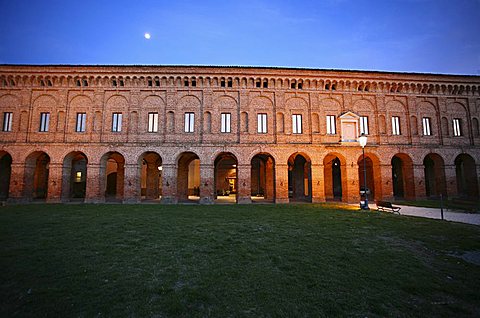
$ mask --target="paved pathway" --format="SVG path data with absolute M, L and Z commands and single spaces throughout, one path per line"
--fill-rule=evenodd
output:
M 429 208 L 409 206 L 399 205 L 394 204 L 394 206 L 400 206 L 401 208 L 400 212 L 402 215 L 406 215 L 436 219 L 441 219 L 441 210 L 436 208 Z M 444 219 L 450 221 L 472 224 L 476 225 L 480 225 L 480 214 L 455 212 L 447 211 L 444 208 Z M 374 204 L 371 208 L 377 207 Z

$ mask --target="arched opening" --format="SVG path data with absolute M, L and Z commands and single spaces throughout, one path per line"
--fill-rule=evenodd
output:
M 88 161 L 84 153 L 80 152 L 72 152 L 65 157 L 63 162 L 62 179 L 62 200 L 81 200 L 85 198 L 86 192 L 87 169 L 87 165 Z
M 458 195 L 465 198 L 478 200 L 478 187 L 476 167 L 475 161 L 470 155 L 466 154 L 461 154 L 455 158 L 455 163 L 457 186 Z
M 222 153 L 217 156 L 214 163 L 215 169 L 214 173 L 215 185 L 214 193 L 215 193 L 216 202 L 223 203 L 233 203 L 237 202 L 237 159 L 233 154 L 229 153 Z
M 444 166 L 444 161 L 440 155 L 431 153 L 426 156 L 423 161 L 424 168 L 425 186 L 425 193 L 426 197 L 431 198 L 437 198 L 441 195 L 445 196 L 447 195 L 446 188 L 446 182 Z
M 324 187 L 326 200 L 342 201 L 344 193 L 343 188 L 345 180 L 341 177 L 346 175 L 344 162 L 345 162 L 343 158 L 341 158 L 335 154 L 328 154 L 324 160 Z
M 26 160 L 25 171 L 25 179 L 24 183 L 25 187 L 25 198 L 30 199 L 43 200 L 47 198 L 48 192 L 48 181 L 49 173 L 50 157 L 44 152 L 34 152 L 28 156 Z
M 365 162 L 367 182 L 367 189 L 368 199 L 381 200 L 382 196 L 381 191 L 381 175 L 379 159 L 373 154 L 365 153 Z M 365 178 L 363 156 L 360 156 L 357 162 L 358 163 L 359 185 L 360 192 L 362 192 L 365 186 Z
M 294 153 L 296 154 L 292 154 L 288 160 L 288 185 L 289 197 L 291 201 L 304 201 L 311 202 L 312 196 L 311 164 L 311 160 L 305 155 L 298 153 Z
M 274 202 L 275 198 L 275 165 L 274 158 L 269 154 L 265 153 L 261 153 L 254 156 L 251 161 L 251 196 L 252 202 Z
M 140 161 L 139 166 L 141 167 L 140 176 L 140 191 L 142 200 L 160 200 L 162 193 L 162 160 L 159 154 L 152 152 L 146 152 L 140 157 Z
M 200 198 L 200 162 L 199 158 L 195 153 L 191 152 L 185 152 L 180 155 L 178 159 L 177 178 L 177 193 L 178 201 L 183 202 L 193 201 L 198 202 Z
M 124 181 L 125 159 L 120 153 L 116 152 L 108 152 L 102 157 L 100 167 L 100 176 L 105 176 L 102 179 L 101 189 L 103 189 L 106 201 L 112 201 L 123 200 L 124 194 Z
M 392 176 L 393 192 L 395 199 L 405 199 L 409 200 L 411 199 L 415 199 L 415 193 L 413 173 L 413 163 L 411 159 L 408 155 L 404 154 L 398 154 L 393 157 L 391 161 L 392 169 Z
M 9 195 L 9 191 L 11 172 L 12 157 L 9 153 L 2 151 L 0 153 L 0 201 L 2 201 L 8 199 Z

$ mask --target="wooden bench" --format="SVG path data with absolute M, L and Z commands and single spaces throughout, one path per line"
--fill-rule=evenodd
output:
M 400 215 L 400 212 L 399 212 L 401 208 L 399 207 L 393 206 L 391 202 L 385 201 L 377 201 L 376 203 L 378 212 L 379 211 L 386 211 L 390 210 L 392 213 L 396 213 Z

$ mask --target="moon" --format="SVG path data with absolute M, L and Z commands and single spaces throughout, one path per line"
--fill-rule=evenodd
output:
M 144 35 L 145 39 L 149 40 L 151 37 L 150 33 L 145 33 Z

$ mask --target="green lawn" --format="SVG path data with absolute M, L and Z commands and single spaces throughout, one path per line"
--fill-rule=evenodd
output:
M 333 317 L 337 316 L 366 317 L 480 317 L 480 267 L 459 257 L 465 252 L 480 251 L 480 227 L 411 217 L 353 211 L 325 205 L 219 205 L 209 206 L 187 205 L 44 205 L 37 204 L 0 207 L 0 287 L 1 316 L 92 317 Z

